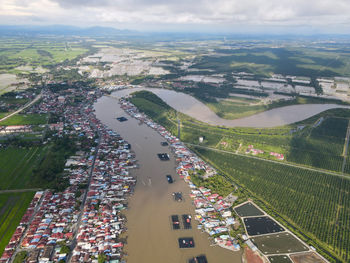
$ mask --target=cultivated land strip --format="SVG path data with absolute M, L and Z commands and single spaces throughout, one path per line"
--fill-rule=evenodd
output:
M 306 170 L 317 172 L 333 176 L 336 176 L 350 180 L 350 176 L 345 175 L 329 171 L 322 170 L 298 165 L 289 163 L 276 161 L 252 156 L 233 152 L 229 151 L 221 150 L 214 148 L 195 144 L 187 143 L 184 142 L 184 144 L 204 149 L 220 152 L 239 156 L 254 159 L 272 163 L 293 167 Z
M 12 193 L 27 192 L 40 191 L 44 190 L 40 188 L 32 188 L 30 189 L 20 189 L 4 190 L 0 190 L 0 194 L 8 193 Z
M 14 170 L 12 174 L 14 174 L 17 170 L 18 169 L 24 165 L 26 165 L 35 155 L 39 148 L 35 148 L 33 152 L 29 158 L 25 160 L 24 159 L 23 157 L 21 164 L 20 163 L 20 167 L 19 165 L 16 170 Z M 14 177 L 11 183 L 11 185 L 13 181 L 14 183 L 18 177 L 19 175 L 20 177 L 20 173 L 16 173 L 14 176 Z M 28 152 L 25 157 L 27 157 L 27 155 L 31 152 Z
M 345 139 L 344 148 L 343 154 L 344 158 L 342 166 L 342 173 L 344 173 L 344 172 L 347 158 L 349 142 L 350 130 L 350 119 L 348 122 L 348 125 Z

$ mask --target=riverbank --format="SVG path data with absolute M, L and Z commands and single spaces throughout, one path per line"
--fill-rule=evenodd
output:
M 198 174 L 198 171 L 204 171 L 200 174 L 205 178 L 209 178 L 215 175 L 216 171 L 190 151 L 174 136 L 169 133 L 165 128 L 149 119 L 146 115 L 140 112 L 133 104 L 121 98 L 120 102 L 123 108 L 129 115 L 152 128 L 165 138 L 171 145 L 177 158 L 178 165 L 177 170 L 177 174 L 189 184 L 191 191 L 190 197 L 194 200 L 193 202 L 196 207 L 196 218 L 199 222 L 198 229 L 203 229 L 211 236 L 216 236 L 212 241 L 220 246 L 234 251 L 240 249 L 237 241 L 233 237 L 229 235 L 229 227 L 235 224 L 235 218 L 232 217 L 232 212 L 230 209 L 237 199 L 234 195 L 230 195 L 225 199 L 217 194 L 211 192 L 211 190 L 204 187 L 196 187 L 191 180 L 193 174 Z M 259 209 L 244 208 L 246 214 L 248 211 L 250 214 L 241 215 L 236 211 L 244 222 L 245 233 L 240 236 L 248 247 L 253 251 L 259 250 L 261 255 L 263 255 L 270 260 L 273 260 L 275 256 L 293 258 L 296 253 L 308 251 L 304 257 L 311 256 L 317 258 L 317 262 L 328 262 L 316 253 L 314 248 L 309 246 L 293 234 L 287 228 L 277 227 L 278 223 L 271 217 L 267 215 Z M 265 234 L 273 234 L 269 236 L 265 240 Z M 248 203 L 243 203 L 238 206 L 244 206 Z M 266 244 L 270 249 L 264 249 Z M 260 216 L 265 214 L 265 218 Z M 255 222 L 248 223 L 249 220 Z M 248 219 L 243 216 L 249 216 Z M 281 232 L 276 235 L 275 232 Z M 255 226 L 256 230 L 252 231 Z
M 156 131 L 166 140 L 170 143 L 170 148 L 175 154 L 177 167 L 176 168 L 177 175 L 187 183 L 191 190 L 190 196 L 196 208 L 196 218 L 200 223 L 197 227 L 198 229 L 202 229 L 211 236 L 216 236 L 212 241 L 216 244 L 233 251 L 240 251 L 240 246 L 235 238 L 229 235 L 230 227 L 236 223 L 233 217 L 230 209 L 237 198 L 234 196 L 225 200 L 224 197 L 216 193 L 212 193 L 210 189 L 203 187 L 197 187 L 191 180 L 191 174 L 207 178 L 214 176 L 217 174 L 216 170 L 202 160 L 188 149 L 186 147 L 178 138 L 174 136 L 163 127 L 147 118 L 147 116 L 139 112 L 135 106 L 126 100 L 121 99 L 120 102 L 122 106 L 121 106 L 128 114 L 147 125 Z
M 128 170 L 136 167 L 134 155 L 131 151 L 129 143 L 118 134 L 109 129 L 98 120 L 93 111 L 93 103 L 102 96 L 100 92 L 77 87 L 69 92 L 86 99 L 80 103 L 72 103 L 68 100 L 57 99 L 68 92 L 63 89 L 56 92 L 44 91 L 42 100 L 33 106 L 31 110 L 44 111 L 61 116 L 65 123 L 58 123 L 48 141 L 67 136 L 74 138 L 79 137 L 79 141 L 70 141 L 75 143 L 79 150 L 69 157 L 64 166 L 64 174 L 60 174 L 68 184 L 61 190 L 48 190 L 36 193 L 21 221 L 1 257 L 0 262 L 12 262 L 18 260 L 23 261 L 22 256 L 29 262 L 94 262 L 98 259 L 113 262 L 122 260 L 125 241 L 119 236 L 126 231 L 125 219 L 120 212 L 128 207 L 128 196 L 132 194 L 136 180 L 129 174 Z
M 137 91 L 146 90 L 155 94 L 159 97 L 171 107 L 178 111 L 204 123 L 212 125 L 216 125 L 230 127 L 241 127 L 264 128 L 269 128 L 286 125 L 301 121 L 307 119 L 324 111 L 337 108 L 350 108 L 350 106 L 339 105 L 335 104 L 307 104 L 293 105 L 276 108 L 250 116 L 238 119 L 232 120 L 223 119 L 218 116 L 208 107 L 206 105 L 195 98 L 187 94 L 171 90 L 155 88 L 147 88 L 140 87 L 136 88 L 129 88 L 113 92 L 112 95 L 118 99 Z
M 128 141 L 132 143 L 132 148 L 136 155 L 140 169 L 135 169 L 132 173 L 137 179 L 134 195 L 130 198 L 129 207 L 125 214 L 127 219 L 128 237 L 125 249 L 128 262 L 160 262 L 164 261 L 177 263 L 184 262 L 198 255 L 205 254 L 209 262 L 241 262 L 242 252 L 234 252 L 211 244 L 208 240 L 208 236 L 197 229 L 198 222 L 193 220 L 191 229 L 172 230 L 171 215 L 176 215 L 180 217 L 184 214 L 190 215 L 194 218 L 195 210 L 190 196 L 191 192 L 189 187 L 176 173 L 177 166 L 175 153 L 170 148 L 160 145 L 165 139 L 156 131 L 138 120 L 131 118 L 124 122 L 116 121 L 117 117 L 128 116 L 114 98 L 102 97 L 95 105 L 96 115 L 109 127 L 115 130 Z M 179 249 L 178 238 L 191 236 L 194 240 L 195 247 L 190 249 Z M 182 192 L 183 202 L 175 202 L 172 195 L 175 192 Z M 160 161 L 156 153 L 167 153 L 171 161 Z M 173 184 L 169 184 L 165 178 L 168 173 L 175 179 Z

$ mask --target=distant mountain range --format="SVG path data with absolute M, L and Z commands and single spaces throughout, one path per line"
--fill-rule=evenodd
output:
M 126 35 L 131 34 L 137 31 L 125 30 L 120 30 L 115 28 L 109 27 L 103 27 L 99 26 L 89 27 L 85 28 L 65 25 L 55 25 L 43 26 L 27 25 L 29 26 L 23 25 L 0 25 L 0 35 L 4 36 L 17 35 L 61 35 L 70 36 L 75 35 L 96 36 L 119 35 Z
M 223 40 L 224 38 L 228 40 L 246 39 L 275 40 L 315 40 L 326 40 L 333 39 L 350 41 L 350 35 L 286 35 L 252 34 L 215 33 L 193 32 L 176 32 L 172 31 L 168 32 L 164 31 L 154 32 L 148 31 L 144 32 L 135 30 L 122 30 L 111 27 L 96 26 L 88 27 L 80 27 L 68 25 L 49 25 L 45 26 L 33 25 L 0 25 L 0 36 L 27 36 L 31 37 L 36 36 L 70 36 L 105 37 L 118 37 L 118 39 L 131 39 L 143 41 L 173 41 L 174 39 L 193 40 L 205 40 L 214 39 Z

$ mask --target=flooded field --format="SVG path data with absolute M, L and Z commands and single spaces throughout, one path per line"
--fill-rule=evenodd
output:
M 14 90 L 17 87 L 13 86 L 10 86 L 21 82 L 28 82 L 27 80 L 19 78 L 14 74 L 0 74 L 0 94 Z
M 205 254 L 209 263 L 224 263 L 228 262 L 232 263 L 241 262 L 241 252 L 234 252 L 215 246 L 210 246 L 208 235 L 196 229 L 197 222 L 192 219 L 192 229 L 186 229 L 173 230 L 171 215 L 178 215 L 189 214 L 194 216 L 194 207 L 189 196 L 189 186 L 175 174 L 175 160 L 173 154 L 168 146 L 162 146 L 163 137 L 146 125 L 140 125 L 138 121 L 127 116 L 114 98 L 103 97 L 95 104 L 96 116 L 105 124 L 116 131 L 132 145 L 132 149 L 136 154 L 136 158 L 140 167 L 131 171 L 137 178 L 137 183 L 134 194 L 129 200 L 129 208 L 126 212 L 127 219 L 128 237 L 125 251 L 128 255 L 127 260 L 131 263 L 152 263 L 163 262 L 176 263 L 187 262 L 192 257 Z M 178 238 L 193 237 L 195 248 L 179 248 Z M 182 192 L 184 197 L 182 202 L 175 202 L 172 195 L 173 192 Z M 170 161 L 160 161 L 157 155 L 159 153 L 169 153 Z M 168 183 L 166 175 L 171 175 L 174 180 L 173 184 Z M 128 121 L 120 122 L 115 119 L 123 116 L 127 117 Z M 131 90 L 123 90 L 124 94 L 133 91 Z
M 113 91 L 113 96 L 118 97 L 122 97 L 139 90 L 147 90 L 152 92 L 158 96 L 173 108 L 198 120 L 213 125 L 223 125 L 229 127 L 257 127 L 255 128 L 272 127 L 286 125 L 306 119 L 326 110 L 337 108 L 350 108 L 346 106 L 334 104 L 308 104 L 287 106 L 273 109 L 247 117 L 233 120 L 229 120 L 221 118 L 218 116 L 203 103 L 199 101 L 195 98 L 187 94 L 170 90 L 154 88 L 150 89 L 144 88 L 134 88 L 132 89 L 126 89 L 114 92 Z
M 159 75 L 168 74 L 169 70 L 165 70 L 161 67 L 154 66 L 154 63 L 157 57 L 161 56 L 168 55 L 167 53 L 141 50 L 130 49 L 126 48 L 117 48 L 107 47 L 101 49 L 96 53 L 82 59 L 82 63 L 89 63 L 89 67 L 84 66 L 80 66 L 79 69 L 80 72 L 88 72 L 91 77 L 110 77 L 116 75 L 122 75 L 126 74 L 132 76 L 143 74 L 148 75 Z M 95 65 L 101 62 L 106 63 L 109 67 L 102 70 Z

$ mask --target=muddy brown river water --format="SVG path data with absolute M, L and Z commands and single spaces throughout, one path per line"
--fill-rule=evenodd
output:
M 211 244 L 207 234 L 197 229 L 197 223 L 194 219 L 191 230 L 172 230 L 170 215 L 190 214 L 194 217 L 194 207 L 189 196 L 190 189 L 185 182 L 175 174 L 175 159 L 169 147 L 163 147 L 160 143 L 164 140 L 162 136 L 152 129 L 144 124 L 140 125 L 138 121 L 127 115 L 120 107 L 116 99 L 108 97 L 102 97 L 95 103 L 96 116 L 110 128 L 114 130 L 130 143 L 138 161 L 140 167 L 131 171 L 138 178 L 134 194 L 129 200 L 129 208 L 126 212 L 127 219 L 128 237 L 125 250 L 128 255 L 127 260 L 130 263 L 185 263 L 192 257 L 205 254 L 209 263 L 241 263 L 242 252 L 233 252 Z M 193 237 L 195 244 L 195 248 L 179 249 L 178 242 L 179 237 Z M 182 191 L 184 198 L 184 202 L 175 202 L 172 197 L 172 193 Z M 156 154 L 162 152 L 170 154 L 170 161 L 160 161 Z M 169 173 L 175 180 L 173 184 L 168 184 L 166 177 Z M 121 122 L 117 121 L 116 117 L 126 116 L 129 121 Z
M 333 104 L 311 104 L 293 105 L 276 108 L 250 116 L 238 119 L 230 120 L 221 118 L 203 103 L 190 95 L 172 90 L 156 88 L 131 88 L 113 92 L 113 96 L 120 97 L 125 96 L 133 92 L 141 90 L 147 90 L 152 92 L 158 96 L 174 109 L 205 123 L 212 125 L 222 125 L 228 127 L 244 127 L 265 128 L 286 125 L 304 120 L 324 111 L 336 108 L 350 108 L 349 106 Z

